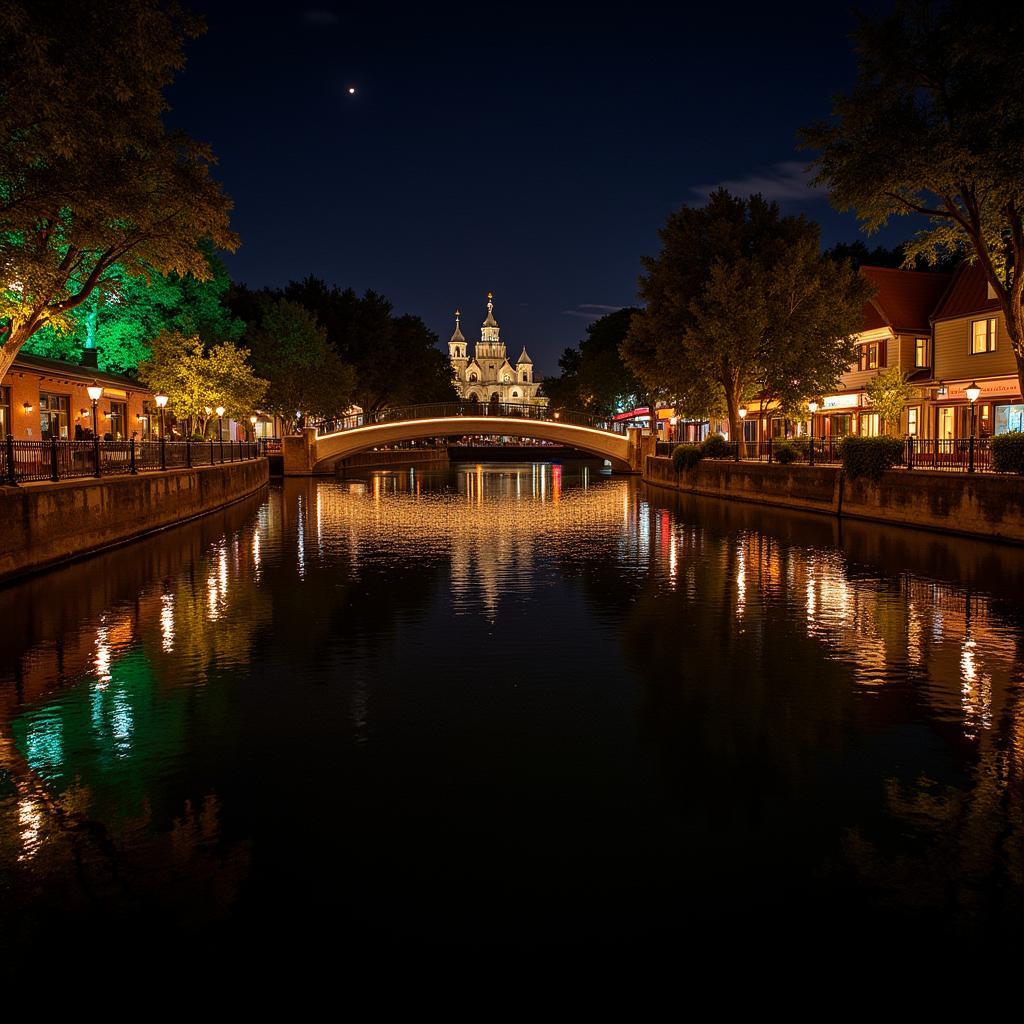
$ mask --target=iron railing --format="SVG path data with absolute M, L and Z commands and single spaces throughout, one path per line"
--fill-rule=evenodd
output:
M 400 421 L 469 416 L 527 419 L 587 427 L 625 435 L 628 424 L 588 413 L 563 410 L 553 412 L 545 407 L 520 403 L 473 402 L 464 400 L 455 402 L 426 404 L 381 410 L 375 414 L 362 414 L 319 424 L 316 429 L 319 436 L 370 425 Z M 496 423 L 494 433 L 503 434 Z
M 256 443 L 218 440 L 190 441 L 118 441 L 49 439 L 45 440 L 19 440 L 8 434 L 0 449 L 0 482 L 11 485 L 33 481 L 57 481 L 63 479 L 117 475 L 235 462 L 258 458 L 262 455 Z
M 907 470 L 922 469 L 956 472 L 993 472 L 990 439 L 986 437 L 970 439 L 935 439 L 907 438 L 903 441 L 904 449 L 898 465 Z M 805 437 L 793 439 L 769 439 L 761 441 L 722 442 L 724 454 L 720 458 L 738 461 L 775 462 L 786 461 L 799 464 L 834 465 L 841 463 L 841 438 L 816 438 L 812 441 Z M 659 441 L 657 445 L 657 455 L 670 456 L 678 443 Z M 796 455 L 779 457 L 780 448 L 793 451 Z

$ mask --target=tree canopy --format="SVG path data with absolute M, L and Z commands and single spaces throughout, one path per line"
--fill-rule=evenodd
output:
M 1005 316 L 1021 380 L 1024 385 L 1024 273 L 1024 177 L 1021 173 L 1021 155 L 1024 144 L 1024 97 L 1019 86 L 1024 72 L 1024 9 L 1015 5 L 983 5 L 956 0 L 935 4 L 899 1 L 892 12 L 876 20 L 862 17 L 854 37 L 858 58 L 857 78 L 851 91 L 835 98 L 832 120 L 805 128 L 803 142 L 819 153 L 813 163 L 817 183 L 826 185 L 838 210 L 855 210 L 867 232 L 879 230 L 895 215 L 921 215 L 928 224 L 906 249 L 908 266 L 918 255 L 934 260 L 959 249 L 979 262 Z
M 243 422 L 259 407 L 267 391 L 268 382 L 256 376 L 249 362 L 249 351 L 230 342 L 206 348 L 199 337 L 185 337 L 180 332 L 166 331 L 153 339 L 151 356 L 139 366 L 140 379 L 154 391 L 168 395 L 168 408 L 180 419 L 187 419 L 203 433 L 213 410 L 220 405 L 225 407 L 225 416 Z
M 328 343 L 341 360 L 353 368 L 355 375 L 355 402 L 371 415 L 384 407 L 448 401 L 456 397 L 452 367 L 448 358 L 437 346 L 438 336 L 430 331 L 419 317 L 408 315 L 395 316 L 390 303 L 380 294 L 368 290 L 361 298 L 351 288 L 342 290 L 314 277 L 308 277 L 302 281 L 290 283 L 283 291 L 284 297 L 303 306 L 313 314 L 326 333 Z
M 637 308 L 627 307 L 597 319 L 586 328 L 586 336 L 575 347 L 566 349 L 559 361 L 560 377 L 544 380 L 545 393 L 556 408 L 575 408 L 591 411 L 599 415 L 612 415 L 628 405 L 632 407 L 646 399 L 646 390 L 634 374 L 623 362 L 620 349 Z
M 202 23 L 161 0 L 124 0 L 116 4 L 96 4 L 83 0 L 4 0 L 0 11 L 0 378 L 28 339 L 47 324 L 62 331 L 72 326 L 69 314 L 87 300 L 97 286 L 154 272 L 209 279 L 211 271 L 201 244 L 204 240 L 231 251 L 239 244 L 228 223 L 231 204 L 209 172 L 214 158 L 209 148 L 165 126 L 166 89 L 184 65 L 184 41 L 202 32 Z
M 251 351 L 254 370 L 270 383 L 261 407 L 291 421 L 300 411 L 304 420 L 318 420 L 341 416 L 352 404 L 355 388 L 355 373 L 328 344 L 326 331 L 317 321 L 315 315 L 297 302 L 267 294 L 258 297 L 245 340 Z
M 645 258 L 639 291 L 646 307 L 634 317 L 622 349 L 625 362 L 648 387 L 670 393 L 690 415 L 705 416 L 725 408 L 735 437 L 740 434 L 739 405 L 754 398 L 777 401 L 782 409 L 797 410 L 805 399 L 833 388 L 853 358 L 853 338 L 872 287 L 847 264 L 822 257 L 818 227 L 803 216 L 782 216 L 777 205 L 756 195 L 744 200 L 718 189 L 703 208 L 685 207 L 671 214 L 660 234 L 663 248 L 657 257 Z
M 907 381 L 906 376 L 899 368 L 894 366 L 877 374 L 866 386 L 865 390 L 872 409 L 878 413 L 883 429 L 891 428 L 894 432 L 898 432 L 903 410 L 908 401 L 914 396 L 916 389 Z
M 129 276 L 117 265 L 111 268 L 110 274 L 69 317 L 73 324 L 68 331 L 59 331 L 51 326 L 43 327 L 27 341 L 25 350 L 42 356 L 77 361 L 81 347 L 97 348 L 99 368 L 113 372 L 134 373 L 139 365 L 149 357 L 151 340 L 165 331 L 176 331 L 186 337 L 197 336 L 207 345 L 239 339 L 245 329 L 245 322 L 233 314 L 223 301 L 231 283 L 223 263 L 211 252 L 206 253 L 210 276 L 204 281 L 190 275 L 150 273 L 149 277 Z

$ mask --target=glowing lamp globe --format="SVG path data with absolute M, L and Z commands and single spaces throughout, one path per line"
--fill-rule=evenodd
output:
M 977 383 L 972 381 L 972 382 L 965 390 L 966 397 L 972 405 L 976 402 L 981 393 L 981 390 Z
M 218 417 L 223 417 L 225 411 L 225 407 L 221 406 L 217 406 L 215 410 Z
M 817 401 L 812 401 L 808 403 L 809 410 L 813 415 L 818 411 L 819 405 Z
M 154 400 L 158 408 L 162 409 L 167 406 L 168 400 L 168 396 L 163 394 L 158 394 L 154 396 Z
M 103 387 L 95 383 L 87 387 L 87 392 L 90 399 L 94 402 L 99 400 L 102 394 Z

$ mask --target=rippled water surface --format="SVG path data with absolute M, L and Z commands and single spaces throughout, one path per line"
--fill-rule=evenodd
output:
M 0 947 L 7 965 L 76 941 L 234 949 L 389 943 L 676 943 L 684 935 L 778 938 L 779 934 L 998 937 L 1024 924 L 1024 708 L 1021 704 L 1024 554 L 1017 549 L 679 496 L 571 464 L 406 468 L 339 480 L 293 481 L 189 526 L 0 590 Z

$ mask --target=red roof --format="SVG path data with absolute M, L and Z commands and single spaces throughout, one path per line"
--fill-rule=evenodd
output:
M 955 273 L 951 284 L 934 314 L 934 319 L 952 318 L 997 309 L 999 305 L 998 299 L 988 299 L 987 282 L 983 268 L 976 262 L 960 264 Z
M 865 330 L 888 326 L 896 332 L 928 332 L 931 318 L 953 276 L 947 273 L 912 271 L 893 268 L 862 266 L 859 271 L 876 289 L 875 295 L 865 307 Z

